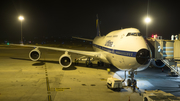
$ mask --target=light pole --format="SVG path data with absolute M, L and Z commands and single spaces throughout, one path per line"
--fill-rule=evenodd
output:
M 21 21 L 21 44 L 23 44 L 22 35 L 22 22 L 24 19 L 24 17 L 23 16 L 19 16 L 19 20 Z
M 146 24 L 146 38 L 148 38 L 148 25 L 151 21 L 151 18 L 147 17 L 144 19 L 144 20 Z
M 148 25 L 151 21 L 152 20 L 148 17 L 149 11 L 149 0 L 148 0 L 147 5 L 147 16 L 144 21 L 145 21 L 146 25 L 146 38 L 148 38 Z

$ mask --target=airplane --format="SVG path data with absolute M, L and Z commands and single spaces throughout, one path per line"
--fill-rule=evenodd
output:
M 165 65 L 164 64 L 158 65 L 161 61 L 157 60 L 156 61 L 151 59 L 152 54 L 151 50 L 148 45 L 146 41 L 140 33 L 139 29 L 133 28 L 127 28 L 113 31 L 109 33 L 105 36 L 101 36 L 98 20 L 97 16 L 96 22 L 97 32 L 97 36 L 93 39 L 95 40 L 82 38 L 76 37 L 72 37 L 74 38 L 83 40 L 90 41 L 93 43 L 93 47 L 94 51 L 87 51 L 68 49 L 51 47 L 39 46 L 29 45 L 25 45 L 21 44 L 21 46 L 34 47 L 36 48 L 29 52 L 29 57 L 32 61 L 36 61 L 40 59 L 41 53 L 39 49 L 41 48 L 43 49 L 47 49 L 59 51 L 63 51 L 65 52 L 59 59 L 59 63 L 63 68 L 67 68 L 71 66 L 72 62 L 72 61 L 71 57 L 69 53 L 74 53 L 83 55 L 88 57 L 86 61 L 86 65 L 88 66 L 92 66 L 91 58 L 97 59 L 98 60 L 98 65 L 102 65 L 104 63 L 111 64 L 113 65 L 120 70 L 129 71 L 130 76 L 128 77 L 132 78 L 127 80 L 127 85 L 130 86 L 133 79 L 136 71 L 141 71 L 147 68 L 150 64 L 152 62 L 154 66 L 161 68 Z M 13 45 L 18 45 L 19 47 L 19 44 L 10 44 Z

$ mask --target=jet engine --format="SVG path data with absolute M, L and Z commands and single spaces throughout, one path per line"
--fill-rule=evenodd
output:
M 66 51 L 65 54 L 62 55 L 59 59 L 59 63 L 63 68 L 67 68 L 71 66 L 72 62 L 72 60 L 70 56 Z
M 32 61 L 36 61 L 39 60 L 39 59 L 41 55 L 41 53 L 38 48 L 33 49 L 31 52 L 30 50 L 29 57 Z
M 152 61 L 152 65 L 155 67 L 161 68 L 165 66 L 165 64 L 160 60 L 155 60 L 157 61 L 153 60 Z

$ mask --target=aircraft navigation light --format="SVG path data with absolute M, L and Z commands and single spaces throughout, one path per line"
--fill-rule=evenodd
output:
M 152 33 L 151 38 L 154 38 L 154 35 Z

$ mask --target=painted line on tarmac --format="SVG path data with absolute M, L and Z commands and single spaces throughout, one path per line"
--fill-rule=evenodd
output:
M 48 95 L 48 101 L 53 101 L 51 99 L 51 95 Z
M 72 89 L 70 88 L 55 88 L 56 91 L 63 91 L 68 89 Z
M 46 81 L 47 91 L 48 97 L 48 101 L 52 101 L 51 97 L 51 93 L 50 90 L 51 92 L 50 88 L 48 75 L 46 64 L 45 62 L 45 69 Z
M 48 77 L 46 77 L 46 79 L 47 91 L 50 91 L 50 89 Z
M 72 88 L 50 88 L 50 91 L 58 91 L 56 92 L 61 91 L 67 90 Z
M 107 81 L 107 79 L 103 78 L 101 78 L 101 81 Z

